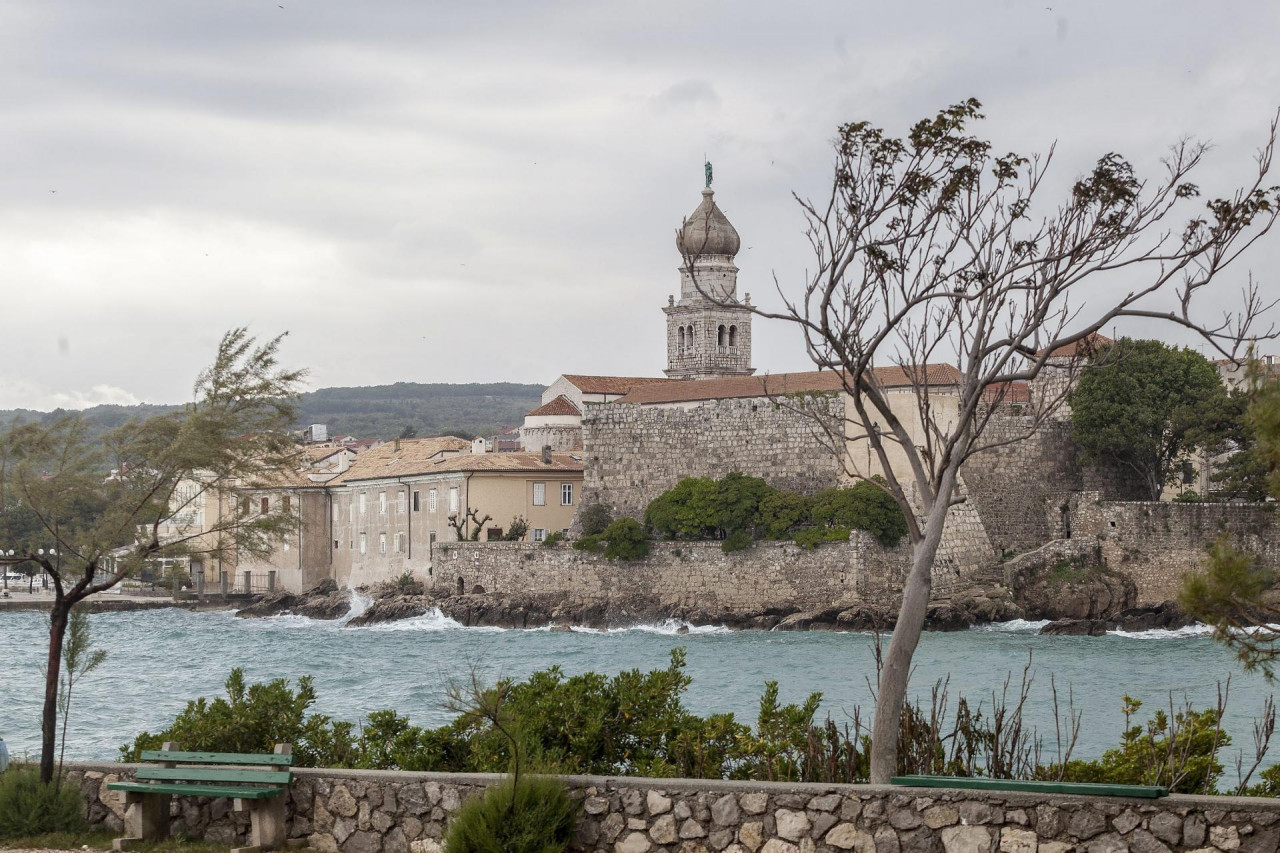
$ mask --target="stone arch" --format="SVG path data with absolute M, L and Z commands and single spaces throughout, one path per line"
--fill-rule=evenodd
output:
M 730 325 L 728 329 L 728 346 L 732 347 L 736 346 L 736 325 Z
M 683 352 L 686 347 L 686 331 L 684 326 L 680 326 L 678 329 L 678 351 Z
M 717 342 L 718 346 L 723 347 L 727 345 L 729 339 L 725 324 L 719 324 L 717 331 Z

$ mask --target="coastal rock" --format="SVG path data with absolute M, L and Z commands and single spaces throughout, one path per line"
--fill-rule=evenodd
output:
M 412 618 L 426 614 L 431 608 L 430 601 L 419 597 L 403 596 L 377 600 L 364 611 L 349 621 L 346 627 L 358 627 Z
M 346 590 L 340 590 L 334 580 L 327 579 L 312 589 L 300 594 L 279 591 L 263 595 L 255 602 L 236 612 L 237 617 L 247 618 L 264 617 L 287 614 L 305 616 L 309 618 L 325 620 L 339 619 L 351 611 L 351 593 Z

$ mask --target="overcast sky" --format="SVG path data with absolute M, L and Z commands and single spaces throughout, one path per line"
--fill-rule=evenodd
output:
M 311 386 L 480 381 L 549 382 L 563 372 L 660 376 L 665 358 L 663 304 L 679 287 L 673 231 L 699 201 L 704 153 L 715 165 L 717 200 L 742 236 L 740 287 L 758 303 L 772 302 L 772 276 L 798 287 L 809 259 L 793 193 L 819 194 L 828 180 L 835 127 L 864 118 L 896 133 L 938 108 L 971 96 L 984 103 L 984 131 L 1000 150 L 1039 151 L 1058 140 L 1057 189 L 1106 151 L 1118 150 L 1149 171 L 1167 146 L 1187 134 L 1216 144 L 1198 182 L 1209 192 L 1244 181 L 1280 97 L 1280 4 L 1268 2 L 953 2 L 482 2 L 307 0 L 110 0 L 0 0 L 0 345 L 0 408 L 182 401 L 224 329 L 245 323 L 262 336 L 289 330 L 285 359 L 311 369 Z M 754 362 L 761 371 L 804 369 L 807 363 L 793 330 L 756 321 Z M 1250 268 L 1270 293 L 1280 294 L 1279 232 L 1221 285 L 1228 302 Z

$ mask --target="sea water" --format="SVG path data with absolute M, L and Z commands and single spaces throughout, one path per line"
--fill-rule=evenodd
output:
M 393 709 L 420 725 L 436 726 L 451 719 L 444 698 L 449 682 L 467 679 L 473 666 L 487 682 L 502 677 L 520 678 L 556 664 L 567 674 L 665 668 L 672 648 L 684 647 L 692 683 L 684 702 L 694 713 L 730 712 L 754 724 L 764 682 L 778 680 L 783 702 L 802 702 L 811 691 L 823 692 L 823 714 L 845 723 L 858 705 L 865 725 L 870 722 L 875 674 L 874 636 L 864 633 L 734 631 L 669 623 L 623 630 L 511 630 L 463 627 L 438 613 L 362 628 L 292 616 L 240 620 L 231 613 L 169 609 L 93 615 L 94 644 L 110 651 L 106 662 L 75 689 L 67 743 L 68 759 L 110 760 L 141 731 L 162 729 L 192 698 L 220 696 L 230 669 L 240 666 L 250 681 L 313 675 L 318 698 L 314 711 L 357 723 L 372 710 Z M 924 634 L 915 657 L 910 692 L 927 697 L 937 680 L 949 678 L 949 692 L 989 708 L 992 695 L 1007 688 L 1011 705 L 1029 658 L 1033 681 L 1026 716 L 1044 737 L 1050 755 L 1055 749 L 1051 674 L 1065 715 L 1068 694 L 1083 715 L 1076 757 L 1092 758 L 1118 743 L 1124 722 L 1122 696 L 1143 700 L 1143 714 L 1187 701 L 1211 708 L 1231 677 L 1226 727 L 1235 740 L 1226 763 L 1233 766 L 1237 748 L 1251 749 L 1252 723 L 1271 689 L 1260 676 L 1242 673 L 1232 654 L 1215 643 L 1204 628 L 1084 637 L 1039 636 L 1040 623 L 1017 621 L 958 632 Z M 1 612 L 0 617 L 0 733 L 17 756 L 37 754 L 47 641 L 46 616 L 36 612 Z

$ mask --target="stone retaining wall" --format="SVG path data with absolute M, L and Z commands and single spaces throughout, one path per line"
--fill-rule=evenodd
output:
M 879 786 L 775 784 L 716 781 L 563 777 L 572 797 L 582 804 L 574 851 L 603 853 L 937 853 L 1275 853 L 1280 836 L 1280 799 L 1175 796 L 1154 800 L 895 788 Z M 289 795 L 289 835 L 324 853 L 436 853 L 449 821 L 464 801 L 497 780 L 496 776 L 299 769 Z M 247 817 L 229 810 L 229 801 L 176 798 L 171 808 L 173 833 L 228 844 L 246 844 Z M 124 814 L 105 782 L 130 775 L 131 765 L 74 765 L 70 776 L 86 795 L 91 821 L 118 831 Z
M 1103 501 L 1097 492 L 1084 492 L 1077 497 L 1073 505 L 1077 535 L 1095 536 L 1100 543 L 1102 556 L 1109 569 L 1129 575 L 1137 584 L 1139 604 L 1154 604 L 1177 598 L 1183 574 L 1204 567 L 1207 547 L 1224 534 L 1233 545 L 1258 555 L 1266 565 L 1275 565 L 1280 557 L 1280 505 L 1273 503 L 1199 503 Z

